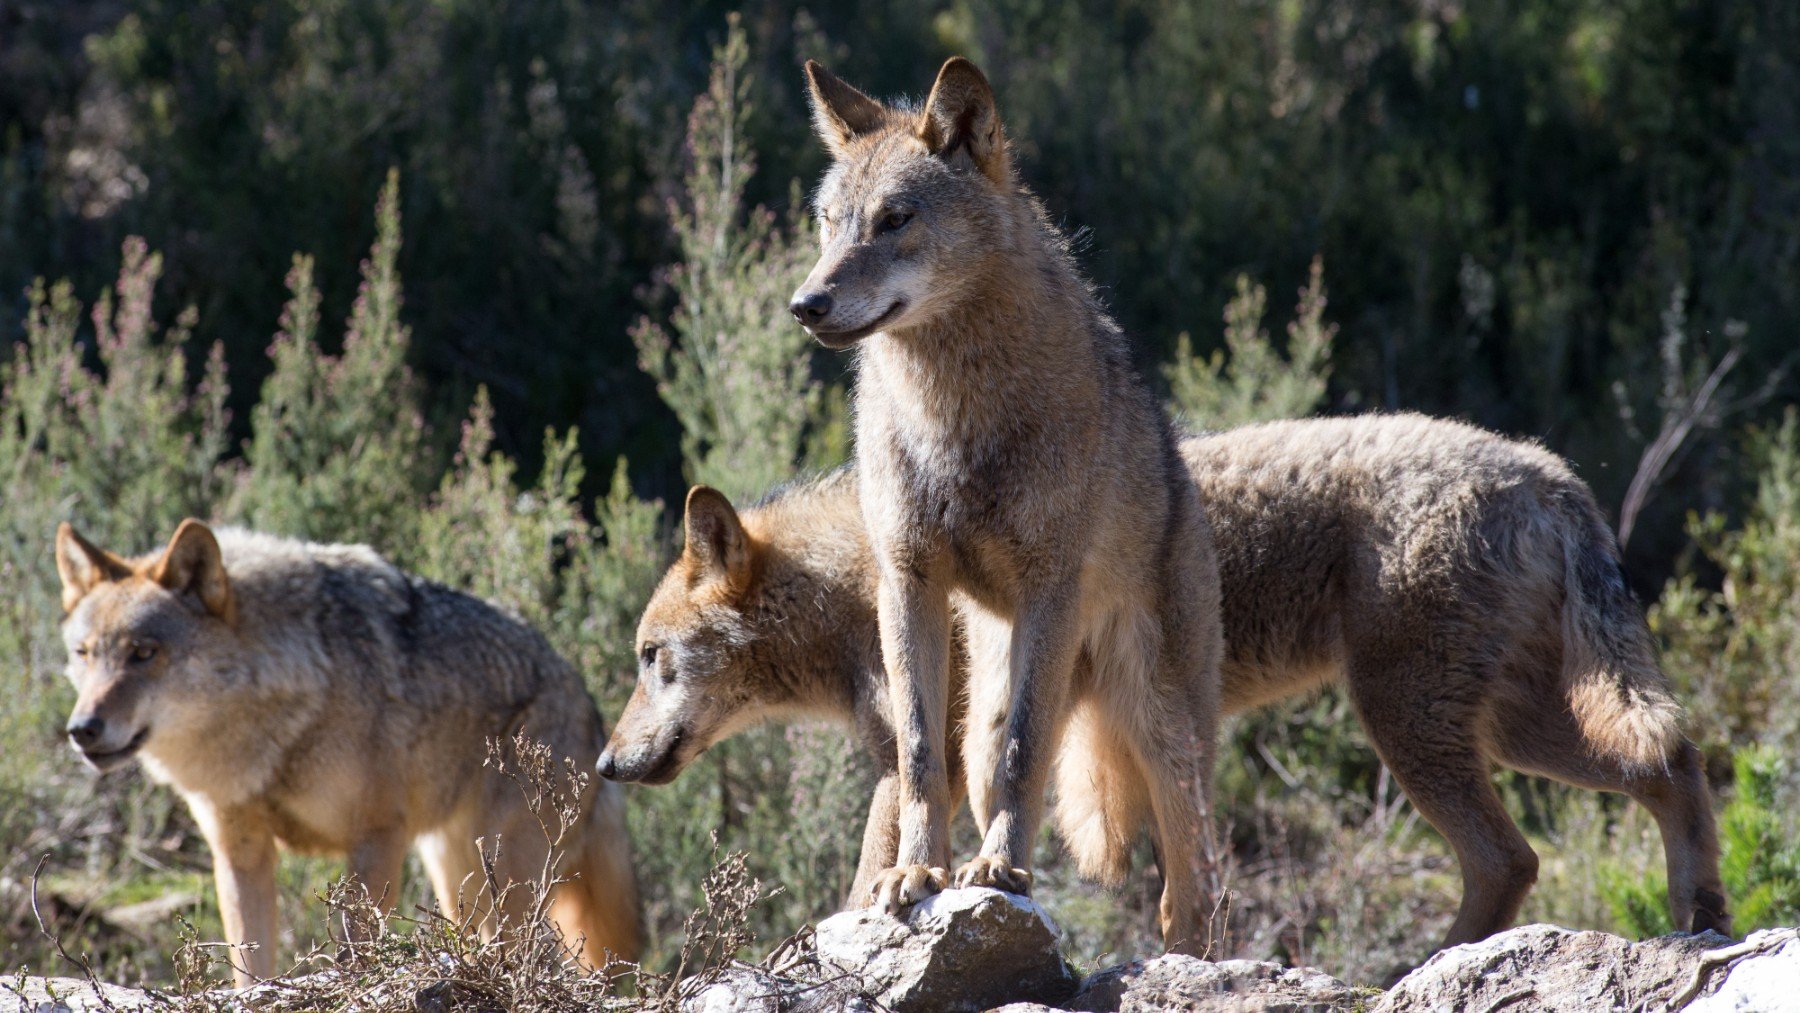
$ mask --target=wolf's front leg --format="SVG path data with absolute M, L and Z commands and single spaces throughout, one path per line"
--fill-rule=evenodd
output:
M 945 742 L 948 705 L 949 617 L 946 585 L 904 573 L 884 573 L 879 585 L 878 616 L 898 751 L 898 844 L 893 867 L 875 876 L 869 888 L 875 906 L 894 914 L 946 887 L 949 855 L 950 794 Z
M 1046 782 L 1067 715 L 1069 686 L 1080 643 L 1078 624 L 1078 583 L 1072 579 L 1023 600 L 1009 628 L 997 621 L 979 619 L 973 611 L 964 617 L 970 652 L 970 712 L 966 744 L 972 807 L 987 817 L 980 855 L 956 871 L 957 886 L 986 886 L 1021 894 L 1030 893 L 1031 850 L 1043 815 Z
M 846 897 L 846 910 L 867 907 L 873 900 L 872 887 L 880 875 L 896 865 L 898 855 L 900 783 L 897 770 L 886 771 L 878 780 L 871 799 L 855 878 Z
M 398 828 L 371 832 L 349 852 L 346 871 L 352 882 L 365 892 L 372 908 L 343 911 L 342 927 L 346 943 L 366 942 L 380 934 L 378 921 L 392 910 L 398 898 L 401 875 L 410 841 Z
M 220 810 L 190 798 L 191 807 L 212 853 L 217 893 L 235 987 L 244 987 L 275 975 L 278 936 L 276 898 L 276 847 L 273 835 L 260 814 L 240 808 Z

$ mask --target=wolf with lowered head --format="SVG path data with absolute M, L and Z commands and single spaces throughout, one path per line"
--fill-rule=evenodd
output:
M 1682 732 L 1682 709 L 1655 658 L 1652 636 L 1623 581 L 1616 545 L 1588 489 L 1564 461 L 1540 447 L 1453 422 L 1399 415 L 1282 422 L 1185 437 L 1180 444 L 1214 531 L 1223 600 L 1222 712 L 1235 715 L 1333 683 L 1347 691 L 1371 743 L 1414 805 L 1453 847 L 1461 870 L 1463 897 L 1442 945 L 1477 941 L 1512 924 L 1536 879 L 1538 858 L 1502 804 L 1490 774 L 1495 765 L 1631 797 L 1649 810 L 1662 832 L 1672 924 L 1730 933 L 1731 919 L 1720 878 L 1718 837 L 1701 752 Z M 643 612 L 638 641 L 670 652 L 644 674 L 615 728 L 608 755 L 652 754 L 654 781 L 670 781 L 710 745 L 757 721 L 807 715 L 849 720 L 878 773 L 851 903 L 897 853 L 898 773 L 875 615 L 877 568 L 861 523 L 857 476 L 844 469 L 787 487 L 741 513 L 704 486 L 689 494 L 688 546 Z M 1076 715 L 1056 760 L 1056 814 L 1061 836 L 1084 873 L 1113 884 L 1124 877 L 1152 793 L 1123 747 L 1131 732 Z
M 395 903 L 406 850 L 416 846 L 447 918 L 477 921 L 485 933 L 533 930 L 522 923 L 551 849 L 538 811 L 508 774 L 487 764 L 490 740 L 530 739 L 581 771 L 591 769 L 605 730 L 579 675 L 536 631 L 480 599 L 400 571 L 366 546 L 314 544 L 206 525 L 185 520 L 164 549 L 134 560 L 100 549 L 64 523 L 56 540 L 70 678 L 79 693 L 66 733 L 88 763 L 105 772 L 138 759 L 154 780 L 172 785 L 192 810 L 211 850 L 234 978 L 241 985 L 276 973 L 276 846 L 346 856 L 349 875 L 386 907 Z M 637 956 L 638 906 L 620 789 L 587 778 L 577 823 L 562 841 L 549 913 L 575 956 L 591 967 Z
M 1065 726 L 1078 707 L 1103 712 L 1143 774 L 1167 876 L 1161 914 L 1166 944 L 1191 953 L 1206 949 L 1211 766 L 1216 725 L 1220 647 L 1216 564 L 1205 518 L 1161 406 L 1132 365 L 1129 345 L 1073 262 L 1067 241 L 1017 178 L 990 84 L 972 62 L 954 57 L 943 66 L 922 108 L 878 103 L 809 61 L 807 67 L 816 129 L 834 160 L 816 195 L 822 255 L 789 307 L 821 344 L 856 351 L 855 436 L 863 514 L 877 563 L 879 627 L 898 737 L 898 862 L 872 884 L 878 906 L 897 911 L 946 886 L 951 808 L 945 747 L 953 608 L 968 651 L 968 710 L 962 750 L 970 771 L 970 801 L 984 835 L 979 854 L 956 870 L 954 882 L 1026 892 L 1050 765 Z

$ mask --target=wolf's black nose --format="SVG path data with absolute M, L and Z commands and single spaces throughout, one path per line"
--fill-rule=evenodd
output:
M 830 295 L 822 290 L 796 296 L 789 306 L 790 311 L 801 324 L 809 326 L 815 325 L 823 320 L 832 310 L 834 303 Z
M 597 764 L 597 773 L 604 779 L 610 780 L 614 779 L 617 772 L 616 764 L 612 753 L 609 748 L 601 754 Z
M 99 716 L 89 716 L 78 720 L 72 718 L 66 729 L 66 733 L 76 746 L 85 749 L 89 748 L 103 737 L 105 730 L 105 722 Z

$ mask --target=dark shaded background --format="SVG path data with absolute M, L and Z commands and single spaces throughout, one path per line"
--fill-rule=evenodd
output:
M 921 93 L 947 54 L 975 57 L 994 80 L 1026 177 L 1069 226 L 1090 230 L 1083 259 L 1151 362 L 1188 329 L 1202 349 L 1218 343 L 1220 311 L 1238 271 L 1261 278 L 1283 309 L 1315 252 L 1322 253 L 1338 337 L 1332 409 L 1415 408 L 1537 437 L 1572 457 L 1613 510 L 1655 425 L 1665 311 L 1684 292 L 1683 356 L 1701 362 L 1721 355 L 1729 321 L 1741 321 L 1745 356 L 1723 400 L 1743 399 L 1795 357 L 1800 304 L 1800 6 L 1786 0 L 1125 2 L 891 3 L 742 5 L 756 70 L 753 140 L 762 163 L 752 196 L 784 212 L 824 162 L 808 132 L 798 64 L 813 56 L 874 94 Z M 530 459 L 546 425 L 578 424 L 595 477 L 623 452 L 641 491 L 667 496 L 681 487 L 677 426 L 638 367 L 628 327 L 647 306 L 656 269 L 674 257 L 664 204 L 680 180 L 684 121 L 732 3 L 495 4 L 465 0 L 105 0 L 0 2 L 0 340 L 16 339 L 31 277 L 70 275 L 88 298 L 116 273 L 122 237 L 139 233 L 167 255 L 161 312 L 198 307 L 197 339 L 225 343 L 241 425 L 256 395 L 293 251 L 317 255 L 328 320 L 346 315 L 370 232 L 370 204 L 389 165 L 401 168 L 407 243 L 402 258 L 416 367 L 434 401 L 461 411 L 476 383 L 492 390 L 504 448 Z M 1691 444 L 1642 519 L 1630 556 L 1639 590 L 1653 590 L 1675 561 L 1684 510 L 1736 503 L 1733 430 L 1793 401 L 1800 385 L 1788 376 Z

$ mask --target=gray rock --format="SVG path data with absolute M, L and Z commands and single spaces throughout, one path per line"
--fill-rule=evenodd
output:
M 1083 982 L 1080 992 L 1063 1008 L 1086 1013 L 1136 1013 L 1155 1010 L 1214 1011 L 1237 1013 L 1317 1013 L 1346 1007 L 1355 1001 L 1356 993 L 1345 983 L 1313 968 L 1289 968 L 1274 962 L 1243 960 L 1211 962 L 1180 954 L 1168 954 L 1151 959 L 1134 961 L 1092 974 Z
M 98 1013 L 103 1010 L 129 1013 L 160 1008 L 166 1004 L 156 996 L 143 990 L 102 983 L 97 986 L 80 978 L 11 975 L 0 978 L 0 1013 Z
M 865 991 L 894 1013 L 979 1011 L 1014 1001 L 1054 1003 L 1070 995 L 1078 984 L 1059 952 L 1060 931 L 1044 910 L 1027 898 L 993 890 L 972 888 L 947 890 L 911 908 L 904 921 L 873 910 L 844 912 L 818 924 L 815 936 L 820 963 L 861 979 Z
M 834 980 L 811 982 L 774 974 L 759 968 L 734 967 L 710 976 L 710 980 L 698 985 L 681 1003 L 682 1013 L 876 1013 L 876 1007 L 858 993 L 859 982 Z
M 1516 928 L 1479 942 L 1445 949 L 1402 979 L 1374 1007 L 1375 1013 L 1397 1013 L 1437 1009 L 1503 1010 L 1507 1013 L 1579 1013 L 1662 1009 L 1688 985 L 1705 951 L 1731 942 L 1719 934 L 1675 935 L 1635 943 L 1607 933 L 1574 931 L 1542 924 Z

